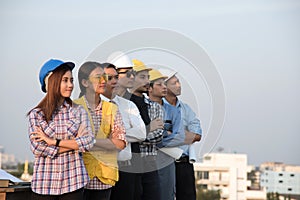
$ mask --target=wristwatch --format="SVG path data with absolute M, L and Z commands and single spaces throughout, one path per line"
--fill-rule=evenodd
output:
M 59 147 L 60 142 L 61 140 L 60 139 L 56 139 L 56 143 L 55 146 L 58 147 Z

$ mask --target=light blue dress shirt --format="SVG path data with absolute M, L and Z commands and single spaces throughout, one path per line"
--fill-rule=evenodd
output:
M 168 134 L 166 130 L 164 130 L 163 137 L 162 146 L 165 147 L 176 147 L 182 145 L 184 142 L 185 136 L 184 129 L 183 129 L 181 117 L 180 110 L 173 106 L 167 103 L 163 102 L 164 116 L 164 121 L 169 120 L 171 121 L 172 125 L 172 133 L 170 134 Z
M 178 112 L 180 112 L 181 116 L 181 128 L 197 134 L 202 135 L 202 131 L 200 121 L 197 117 L 195 113 L 188 104 L 184 103 L 178 99 L 177 100 L 176 106 L 173 106 L 177 108 Z M 189 145 L 183 145 L 179 147 L 183 149 L 183 154 L 185 155 L 189 155 Z M 172 106 L 169 102 L 164 98 L 163 97 L 164 104 Z

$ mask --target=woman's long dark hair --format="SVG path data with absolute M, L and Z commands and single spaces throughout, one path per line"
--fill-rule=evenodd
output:
M 96 68 L 99 67 L 103 68 L 102 64 L 101 64 L 97 62 L 90 61 L 83 63 L 80 67 L 78 71 L 78 79 L 80 90 L 79 98 L 86 94 L 86 89 L 82 84 L 82 80 L 88 80 L 91 72 Z
M 49 77 L 48 82 L 47 88 L 47 93 L 46 95 L 37 106 L 27 113 L 28 116 L 32 110 L 38 108 L 40 108 L 43 112 L 45 116 L 45 120 L 48 122 L 51 120 L 53 115 L 61 102 L 60 100 L 63 98 L 60 91 L 60 87 L 63 75 L 68 71 L 71 71 L 69 67 L 66 65 L 61 65 L 53 71 L 53 74 Z M 68 97 L 64 99 L 66 100 L 65 101 L 72 106 L 72 100 Z

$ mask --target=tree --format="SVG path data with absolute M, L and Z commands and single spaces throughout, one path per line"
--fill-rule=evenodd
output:
M 221 196 L 220 194 L 220 190 L 210 190 L 202 189 L 201 187 L 197 187 L 197 200 L 220 200 Z
M 272 192 L 268 192 L 270 193 L 267 193 L 267 200 L 279 200 L 279 195 L 276 191 L 276 193 Z

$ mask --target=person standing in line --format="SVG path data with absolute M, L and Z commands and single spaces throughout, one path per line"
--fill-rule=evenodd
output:
M 174 71 L 166 69 L 159 70 L 170 77 L 166 81 L 167 90 L 167 94 L 164 100 L 165 103 L 172 105 L 179 109 L 181 112 L 182 121 L 185 132 L 195 136 L 191 137 L 192 143 L 197 142 L 201 140 L 202 131 L 200 121 L 193 110 L 191 109 L 189 105 L 179 100 L 178 97 L 181 93 L 181 85 L 179 80 Z M 176 200 L 196 200 L 196 192 L 194 172 L 193 164 L 190 163 L 190 159 L 191 149 L 189 145 L 184 145 L 180 147 L 183 149 L 183 153 L 181 157 L 175 161 L 176 171 Z
M 163 132 L 163 123 L 164 115 L 163 108 L 157 103 L 149 99 L 144 96 L 149 90 L 149 73 L 152 69 L 147 67 L 142 61 L 135 59 L 132 60 L 134 66 L 133 68 L 136 73 L 134 85 L 131 91 L 132 91 L 131 100 L 135 102 L 141 113 L 143 112 L 144 117 L 144 121 L 147 127 L 147 135 L 145 140 L 139 144 L 140 154 L 142 163 L 140 164 L 143 166 L 141 176 L 141 182 L 142 190 L 141 199 L 161 199 L 161 190 L 159 180 L 158 169 L 156 159 L 157 161 L 157 146 L 162 142 Z
M 128 191 L 134 191 L 135 185 L 134 185 L 137 174 L 132 172 L 131 163 L 133 162 L 132 157 L 137 155 L 132 155 L 131 148 L 131 142 L 140 142 L 145 140 L 146 136 L 146 130 L 145 125 L 141 117 L 138 109 L 133 102 L 119 96 L 118 97 L 118 92 L 122 91 L 117 89 L 121 86 L 118 85 L 119 76 L 114 65 L 109 63 L 105 63 L 105 72 L 108 76 L 108 80 L 106 86 L 106 90 L 101 96 L 102 100 L 108 101 L 112 100 L 113 102 L 117 104 L 120 110 L 125 127 L 126 131 L 126 139 L 129 143 L 126 148 L 119 152 L 118 156 L 119 174 L 119 180 L 116 184 L 112 189 L 111 199 L 118 199 L 122 198 L 118 195 L 121 195 L 123 199 L 133 199 L 132 193 Z M 127 81 L 130 77 L 120 75 L 120 81 L 123 82 L 122 88 L 128 86 Z M 126 192 L 120 192 L 124 189 L 126 189 Z
M 141 187 L 141 175 L 138 170 L 133 168 L 140 167 L 140 155 L 139 142 L 131 142 L 130 144 L 132 155 L 132 157 L 130 161 L 130 165 L 121 166 L 121 171 L 122 169 L 120 180 L 113 189 L 111 200 L 127 199 L 131 200 L 132 199 L 140 199 Z M 133 64 L 127 55 L 122 52 L 118 51 L 113 53 L 108 57 L 107 62 L 111 63 L 115 65 L 118 73 L 118 86 L 116 89 L 118 94 L 125 99 L 130 100 L 132 95 L 128 92 L 128 88 L 132 88 L 134 84 L 134 81 L 136 73 L 133 69 Z M 144 121 L 144 116 L 139 109 L 140 115 Z M 122 161 L 118 163 L 123 164 Z
M 146 126 L 146 132 L 150 139 L 154 139 L 155 135 L 158 139 L 158 143 L 162 133 L 163 124 L 162 119 L 162 112 L 154 112 L 161 107 L 157 104 L 149 103 L 149 101 L 144 98 L 143 93 L 147 92 L 149 84 L 149 77 L 148 72 L 150 69 L 143 66 L 134 66 L 127 55 L 122 52 L 114 52 L 107 61 L 112 63 L 116 66 L 119 76 L 117 92 L 119 95 L 135 103 Z M 149 173 L 145 173 L 145 163 L 141 159 L 142 153 L 144 158 L 147 153 L 144 147 L 141 154 L 140 142 L 132 142 L 131 144 L 132 154 L 131 165 L 126 167 L 126 177 L 124 177 L 125 181 L 121 181 L 117 187 L 113 195 L 112 194 L 114 200 L 121 199 L 155 199 L 159 200 L 159 195 L 160 191 L 159 189 L 157 167 L 152 165 L 156 163 L 151 160 L 152 167 L 146 170 L 148 172 L 152 170 L 155 172 Z M 156 148 L 149 148 L 149 152 L 156 151 Z M 129 93 L 128 88 L 135 92 L 135 94 Z M 148 113 L 150 108 L 152 113 Z M 149 147 L 153 147 L 153 145 L 149 145 Z M 126 180 L 128 181 L 126 185 Z
M 96 62 L 86 62 L 80 66 L 78 73 L 78 79 L 81 92 L 79 98 L 74 101 L 78 104 L 82 105 L 87 112 L 91 123 L 92 129 L 96 139 L 94 146 L 90 151 L 83 154 L 83 159 L 88 173 L 91 180 L 86 187 L 84 191 L 85 200 L 99 199 L 104 200 L 110 199 L 111 189 L 118 180 L 118 176 L 117 155 L 118 151 L 124 149 L 126 145 L 125 134 L 125 129 L 122 118 L 117 106 L 113 103 L 104 101 L 101 100 L 100 95 L 105 92 L 106 82 L 108 77 L 104 72 L 103 65 Z
M 167 92 L 167 88 L 165 84 L 165 79 L 169 78 L 163 75 L 157 70 L 154 69 L 149 72 L 150 76 L 150 80 L 149 95 L 150 100 L 156 102 L 162 106 L 164 110 L 164 119 L 165 123 L 162 144 L 159 145 L 160 149 L 158 152 L 158 156 L 157 163 L 159 168 L 158 172 L 159 176 L 161 192 L 161 199 L 168 200 L 174 200 L 175 196 L 175 163 L 174 165 L 175 158 L 168 154 L 163 151 L 167 148 L 171 151 L 179 151 L 178 158 L 182 152 L 179 148 L 175 148 L 184 144 L 185 140 L 185 134 L 181 122 L 181 118 L 180 111 L 174 107 L 170 105 L 163 102 L 162 98 L 166 96 Z
M 92 148 L 94 139 L 86 111 L 81 106 L 74 104 L 70 98 L 74 86 L 73 81 L 72 70 L 76 64 L 69 62 L 65 62 L 55 59 L 51 59 L 42 66 L 39 74 L 39 78 L 42 90 L 46 95 L 39 104 L 28 113 L 29 121 L 29 129 L 30 147 L 35 157 L 33 176 L 31 186 L 33 192 L 32 199 L 37 200 L 42 200 L 55 199 L 66 200 L 70 199 L 79 200 L 83 199 L 83 188 L 88 183 L 89 179 L 88 175 L 81 157 L 81 153 L 87 151 Z

